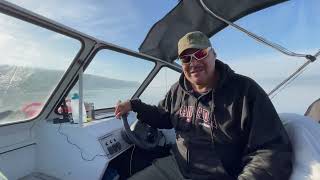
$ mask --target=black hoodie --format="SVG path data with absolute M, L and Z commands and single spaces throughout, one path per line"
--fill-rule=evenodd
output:
M 187 178 L 198 179 L 219 179 L 226 180 L 231 179 L 250 180 L 255 179 L 260 180 L 269 179 L 282 180 L 289 179 L 292 170 L 291 157 L 292 152 L 290 143 L 288 137 L 275 109 L 267 95 L 263 90 L 256 82 L 249 78 L 235 73 L 225 64 L 216 59 L 216 69 L 219 74 L 219 80 L 216 88 L 204 94 L 198 94 L 193 92 L 190 84 L 182 74 L 178 82 L 174 84 L 166 95 L 164 100 L 160 102 L 158 107 L 145 104 L 137 99 L 131 101 L 133 111 L 137 112 L 138 119 L 147 123 L 151 126 L 157 128 L 175 128 L 176 134 L 176 143 L 173 149 L 174 155 L 177 161 L 182 174 Z

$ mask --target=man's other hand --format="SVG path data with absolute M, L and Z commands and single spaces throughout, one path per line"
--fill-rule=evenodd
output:
M 126 101 L 124 102 L 118 101 L 118 102 L 115 107 L 115 115 L 117 119 L 120 119 L 122 115 L 126 114 L 130 111 L 132 110 L 131 104 L 130 101 Z

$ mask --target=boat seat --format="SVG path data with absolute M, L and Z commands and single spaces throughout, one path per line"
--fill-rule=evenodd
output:
M 309 117 L 297 114 L 290 113 L 283 113 L 279 115 L 291 141 L 293 149 L 293 171 L 290 180 L 320 180 L 320 144 L 318 140 L 320 139 L 320 124 L 312 120 Z
M 305 113 L 305 116 L 311 117 L 312 119 L 318 121 L 316 122 L 320 123 L 320 98 L 318 99 L 310 105 Z
M 30 174 L 19 179 L 17 180 L 59 180 L 59 179 L 45 174 L 37 172 L 34 172 Z

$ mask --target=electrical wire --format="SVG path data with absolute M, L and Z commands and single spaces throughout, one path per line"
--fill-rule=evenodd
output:
M 130 173 L 130 177 L 132 174 L 132 163 L 133 157 L 133 153 L 135 149 L 135 144 L 133 144 L 133 149 L 131 153 L 130 159 L 130 163 L 129 161 L 130 165 L 129 169 Z
M 81 158 L 85 161 L 95 161 L 93 160 L 97 157 L 108 157 L 106 156 L 110 154 L 103 155 L 105 154 L 98 154 L 94 155 L 91 159 L 90 157 L 89 159 L 84 157 L 84 154 L 82 149 L 76 144 L 70 141 L 69 136 L 61 131 L 62 123 L 59 124 L 58 133 L 61 135 L 65 136 L 68 143 L 76 147 L 79 151 L 81 155 Z

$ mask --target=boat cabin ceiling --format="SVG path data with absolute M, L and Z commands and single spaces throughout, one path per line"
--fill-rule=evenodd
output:
M 138 1 L 127 0 L 123 2 L 113 1 L 67 1 L 51 0 L 47 2 L 13 0 L 9 2 L 0 0 L 0 174 L 0 179 L 47 180 L 127 179 L 132 174 L 150 165 L 153 159 L 168 155 L 171 145 L 175 140 L 174 130 L 156 130 L 156 139 L 149 138 L 154 132 L 139 124 L 135 113 L 129 113 L 127 119 L 132 129 L 143 128 L 136 134 L 157 144 L 157 148 L 152 150 L 135 146 L 127 138 L 123 122 L 114 117 L 114 106 L 119 100 L 123 101 L 133 98 L 138 98 L 147 103 L 157 105 L 171 87 L 178 79 L 182 71 L 181 64 L 176 56 L 176 42 L 185 32 L 193 30 L 202 30 L 209 36 L 219 59 L 230 65 L 236 72 L 249 76 L 258 82 L 266 92 L 270 93 L 270 97 L 290 134 L 301 134 L 292 140 L 297 148 L 306 147 L 296 152 L 297 164 L 307 168 L 311 172 L 317 172 L 306 164 L 312 161 L 320 162 L 320 148 L 311 140 L 320 138 L 320 133 L 317 122 L 304 115 L 308 107 L 320 97 L 319 68 L 320 17 L 319 0 L 299 0 L 264 0 L 260 1 L 246 0 L 241 5 L 235 0 L 226 3 L 222 0 L 202 1 L 212 12 L 220 15 L 233 24 L 218 20 L 205 10 L 198 0 L 165 1 Z M 247 33 L 235 28 L 234 24 L 259 37 L 249 37 Z M 316 156 L 303 156 L 311 152 Z M 260 37 L 268 43 L 259 42 Z M 304 127 L 298 131 L 299 126 Z
M 156 23 L 151 29 L 143 42 L 139 48 L 140 52 L 171 62 L 173 62 L 177 57 L 177 43 L 180 38 L 187 33 L 193 31 L 200 31 L 204 33 L 209 37 L 211 37 L 229 25 L 206 11 L 205 8 L 209 9 L 220 17 L 222 17 L 227 20 L 233 22 L 244 16 L 277 4 L 287 0 L 264 0 L 260 1 L 250 0 L 240 2 L 235 0 L 228 1 L 218 0 L 213 1 L 207 0 L 198 1 L 179 1 L 175 8 L 170 11 L 167 15 Z

